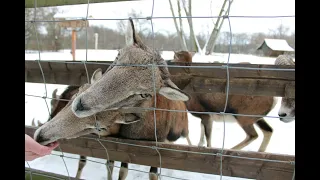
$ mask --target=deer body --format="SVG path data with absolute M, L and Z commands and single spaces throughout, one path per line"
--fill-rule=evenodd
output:
M 156 130 L 158 141 L 166 141 L 173 142 L 181 136 L 185 136 L 190 144 L 188 137 L 188 123 L 186 107 L 183 101 L 187 101 L 189 97 L 186 93 L 182 92 L 170 79 L 170 75 L 165 62 L 161 57 L 159 53 L 144 45 L 140 38 L 136 35 L 131 18 L 128 28 L 126 41 L 128 46 L 121 49 L 113 64 L 102 74 L 101 69 L 96 70 L 92 77 L 91 85 L 84 85 L 80 87 L 78 93 L 74 95 L 69 103 L 49 121 L 43 125 L 35 132 L 34 139 L 41 144 L 47 144 L 56 140 L 66 138 L 75 138 L 87 134 L 99 134 L 105 136 L 112 135 L 113 126 L 119 127 L 119 131 L 116 134 L 123 137 L 144 140 L 155 141 L 155 129 L 153 111 L 137 111 L 138 107 L 154 108 L 156 103 L 156 108 L 182 110 L 185 112 L 173 112 L 156 110 L 156 118 L 157 126 Z M 127 173 L 125 162 L 121 168 L 119 178 L 124 179 Z M 156 173 L 158 168 L 150 167 L 150 179 L 157 179 Z M 149 65 L 147 66 L 129 67 L 128 64 Z M 97 121 L 100 127 L 100 131 L 97 130 L 96 125 Z M 154 63 L 162 66 L 148 66 Z M 118 66 L 123 64 L 127 66 Z M 142 126 L 145 131 L 141 130 Z
M 163 142 L 167 141 L 171 142 L 175 141 L 180 138 L 180 136 L 187 138 L 188 144 L 192 145 L 188 136 L 188 123 L 187 112 L 179 112 L 161 111 L 157 111 L 156 114 L 157 139 L 159 142 Z M 155 132 L 154 118 L 153 111 L 149 111 L 141 114 L 142 120 L 134 123 L 128 124 L 113 124 L 108 131 L 100 136 L 107 136 L 111 135 L 117 137 L 121 137 L 129 139 L 144 140 L 154 141 L 156 140 L 154 132 Z M 75 117 L 72 112 L 70 106 L 64 109 L 68 101 L 52 99 L 51 103 L 52 107 L 51 112 L 53 118 L 63 110 L 64 116 L 71 117 Z M 186 111 L 186 107 L 184 103 L 180 101 L 173 101 L 169 100 L 158 94 L 156 100 L 157 98 L 157 107 L 161 109 L 162 108 L 167 108 Z M 61 99 L 67 100 L 78 93 L 78 90 L 74 87 L 69 87 L 60 95 Z M 125 179 L 128 172 L 128 163 L 121 163 L 121 169 L 119 175 L 119 179 Z M 82 170 L 86 163 L 86 157 L 81 155 L 79 163 L 77 174 L 77 178 L 81 177 Z M 110 118 L 110 113 L 103 113 L 105 112 L 96 114 L 96 120 L 99 121 Z M 150 171 L 150 178 L 156 179 L 157 168 L 151 166 Z M 154 104 L 154 98 L 151 98 L 150 101 L 144 102 L 144 106 Z M 56 91 L 53 92 L 53 97 L 60 98 L 56 95 Z M 82 121 L 86 118 L 81 119 L 76 117 L 79 120 L 76 121 Z M 110 164 L 114 164 L 114 161 L 109 161 Z M 113 167 L 109 167 L 111 172 L 112 172 Z M 112 175 L 108 174 L 110 180 Z M 69 113 L 67 116 L 65 112 Z M 115 111 L 113 114 L 117 114 Z
M 226 109 L 226 113 L 242 114 L 257 115 L 267 115 L 274 107 L 276 103 L 276 99 L 274 97 L 264 96 L 255 96 L 233 95 L 229 95 Z M 262 118 L 257 117 L 241 116 L 234 116 L 237 122 L 246 134 L 246 138 L 241 142 L 233 147 L 232 149 L 239 150 L 245 147 L 257 139 L 258 135 L 253 125 L 257 124 L 260 129 L 262 130 L 264 137 L 258 151 L 263 152 L 265 151 L 267 147 L 271 137 L 273 130 L 269 124 Z M 185 102 L 189 111 L 208 112 L 224 112 L 224 108 L 226 101 L 226 94 L 222 93 L 205 93 L 203 94 L 190 94 L 190 101 Z M 201 119 L 201 133 L 200 140 L 198 145 L 200 146 L 204 145 L 204 137 L 206 137 L 208 147 L 211 147 L 211 142 L 212 124 L 214 120 L 221 120 L 221 116 L 217 115 L 202 114 L 196 113 L 191 113 L 192 115 Z M 190 53 L 186 51 L 182 51 L 174 53 L 174 62 L 180 62 L 177 64 L 184 65 L 190 65 L 192 62 L 192 57 Z M 191 88 L 188 84 L 184 89 L 186 91 Z
M 180 136 L 187 137 L 188 133 L 188 121 L 187 112 L 180 112 L 166 111 L 156 110 L 156 128 L 158 141 L 176 141 Z M 133 124 L 121 125 L 119 135 L 122 137 L 131 139 L 148 140 L 154 141 L 156 140 L 154 131 L 155 133 L 154 113 L 152 110 L 142 114 L 144 121 L 139 121 Z M 186 111 L 186 105 L 181 101 L 175 101 L 169 100 L 158 93 L 156 97 L 156 102 L 157 108 L 162 109 L 178 110 L 182 111 Z M 141 107 L 149 107 L 153 106 L 154 102 L 154 98 L 151 98 L 150 101 L 144 102 Z

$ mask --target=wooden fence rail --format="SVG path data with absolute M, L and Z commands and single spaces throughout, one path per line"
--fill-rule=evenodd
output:
M 257 64 L 230 64 L 229 73 L 230 83 L 229 94 L 237 94 L 263 96 L 295 97 L 295 71 L 277 71 L 261 69 L 257 70 L 252 70 L 252 68 L 264 68 L 287 69 L 294 69 L 296 66 L 255 65 Z M 226 64 L 214 63 L 192 63 L 192 66 L 196 66 L 199 68 L 171 67 L 169 66 L 169 70 L 171 74 L 173 82 L 180 88 L 182 89 L 188 85 L 192 87 L 187 93 L 209 93 L 218 92 L 225 93 L 227 79 L 226 69 L 222 68 L 209 68 L 206 66 L 214 66 L 219 67 Z M 51 84 L 81 85 L 88 82 L 84 64 L 80 61 L 57 61 L 53 62 L 43 61 L 39 61 L 44 74 L 45 82 Z M 26 60 L 25 63 L 25 82 L 40 83 L 44 82 L 42 74 L 39 66 L 39 62 Z M 98 67 L 105 71 L 113 61 L 89 61 L 86 65 L 90 78 L 92 74 Z M 168 65 L 179 65 L 169 61 Z M 244 67 L 248 69 L 237 69 L 234 67 Z
M 223 155 L 228 155 L 240 157 L 239 158 L 224 156 L 223 159 L 223 175 L 228 176 L 246 178 L 251 178 L 259 180 L 274 180 L 278 179 L 285 180 L 291 180 L 294 172 L 294 165 L 287 162 L 291 162 L 295 161 L 295 157 L 291 155 L 285 155 L 244 151 L 224 150 Z M 179 170 L 220 175 L 220 156 L 214 155 L 221 152 L 220 149 L 194 146 L 158 143 L 159 151 L 161 155 L 162 168 L 174 169 Z M 106 138 L 102 137 L 100 141 L 107 148 L 109 156 L 111 160 L 150 166 L 159 167 L 159 156 L 157 152 L 153 147 L 156 146 L 155 142 L 130 140 L 126 139 L 121 139 L 109 137 Z M 78 154 L 91 157 L 106 159 L 107 155 L 105 150 L 97 140 L 98 137 L 93 135 L 89 135 L 78 138 L 60 141 L 60 146 L 63 152 Z M 32 137 L 36 129 L 35 127 L 25 126 L 25 133 Z M 264 159 L 268 161 L 261 160 L 257 160 L 257 158 Z M 194 152 L 203 153 L 203 154 L 192 153 Z M 59 151 L 58 147 L 55 151 Z M 282 162 L 274 162 L 277 160 Z
M 36 0 L 38 1 L 32 0 L 25 0 L 25 8 L 34 8 L 35 6 L 35 1 L 36 3 L 36 7 L 44 7 L 57 6 L 72 5 L 87 4 L 88 2 L 88 0 Z M 123 1 L 138 1 L 136 0 L 90 0 L 90 4 L 97 3 L 118 2 Z
M 62 175 L 48 172 L 35 169 L 31 168 L 25 167 L 25 180 L 58 180 L 64 179 L 65 180 L 85 180 L 83 179 L 79 179 L 75 178 Z M 30 175 L 30 171 L 31 173 L 31 178 Z

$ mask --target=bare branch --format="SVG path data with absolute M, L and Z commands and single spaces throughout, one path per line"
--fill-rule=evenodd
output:
M 219 18 L 218 18 L 216 23 L 215 24 L 209 39 L 205 46 L 206 50 L 206 54 L 211 54 L 213 52 L 216 41 L 219 33 L 224 21 L 223 17 L 222 17 L 221 17 L 224 11 L 224 10 L 226 3 L 229 0 L 224 0 L 224 1 L 219 14 Z M 228 6 L 231 6 L 231 3 L 234 1 L 230 1 L 230 5 Z M 225 16 L 227 12 L 228 11 L 226 11 Z M 221 24 L 219 24 L 220 22 L 221 21 Z M 222 22 L 221 19 L 222 18 Z
M 195 49 L 197 53 L 199 51 L 200 47 L 194 32 L 192 17 L 192 7 L 191 9 L 192 4 L 191 0 L 189 0 L 188 4 L 189 8 L 188 6 L 189 11 L 188 9 L 187 11 L 186 4 L 185 0 L 182 0 L 183 6 L 185 12 L 188 17 L 187 19 L 188 21 L 190 33 L 190 41 L 191 49 Z
M 180 42 L 182 50 L 185 50 L 186 52 L 187 48 L 184 38 L 182 31 L 182 27 L 181 26 L 182 22 L 181 21 L 181 17 L 180 19 L 180 30 L 177 23 L 176 18 L 173 18 L 173 19 L 177 33 L 179 37 Z M 175 17 L 175 16 L 171 0 L 169 0 L 170 8 L 171 12 L 173 17 Z M 179 16 L 180 18 L 181 16 L 181 15 Z M 178 7 L 179 9 L 179 6 Z

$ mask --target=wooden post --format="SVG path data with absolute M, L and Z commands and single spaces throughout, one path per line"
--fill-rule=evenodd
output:
M 76 43 L 76 31 L 74 30 L 72 30 L 72 51 L 73 61 L 75 61 L 75 57 Z
M 95 49 L 98 49 L 98 33 L 95 33 Z
M 76 41 L 76 30 L 74 29 L 84 27 L 89 27 L 89 25 L 88 21 L 81 20 L 77 19 L 73 20 L 70 20 L 70 18 L 66 19 L 67 18 L 56 18 L 59 20 L 69 20 L 67 21 L 62 21 L 58 23 L 60 27 L 65 28 L 71 28 L 72 30 L 72 37 L 71 41 L 72 41 L 71 53 L 73 58 L 73 61 L 75 61 Z

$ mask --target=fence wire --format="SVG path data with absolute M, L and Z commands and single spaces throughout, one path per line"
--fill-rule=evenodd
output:
M 225 115 L 240 116 L 255 117 L 280 118 L 275 116 L 254 115 L 244 114 L 226 113 L 228 102 L 230 81 L 229 74 L 229 69 L 263 70 L 278 71 L 295 71 L 295 69 L 264 68 L 233 67 L 229 65 L 230 58 L 232 47 L 232 32 L 230 18 L 294 18 L 294 15 L 286 16 L 229 16 L 231 4 L 234 0 L 228 0 L 227 14 L 222 16 L 184 16 L 180 17 L 169 16 L 165 17 L 153 16 L 155 2 L 152 0 L 151 15 L 147 17 L 133 17 L 130 19 L 146 19 L 150 21 L 152 36 L 152 47 L 155 51 L 155 41 L 153 19 L 173 19 L 179 18 L 186 19 L 190 18 L 195 19 L 212 19 L 221 17 L 228 20 L 229 30 L 230 36 L 228 58 L 226 65 L 218 66 L 191 66 L 167 65 L 167 67 L 178 67 L 197 68 L 226 69 L 227 82 L 226 87 L 226 98 L 223 112 L 208 112 L 186 111 L 190 113 L 207 114 L 211 115 L 212 114 L 222 115 L 223 119 L 223 139 L 221 151 L 220 153 L 209 153 L 189 151 L 180 150 L 160 147 L 158 146 L 156 116 L 156 110 L 175 112 L 186 112 L 179 110 L 163 109 L 157 108 L 156 99 L 155 70 L 156 67 L 160 67 L 164 65 L 157 65 L 153 58 L 153 63 L 144 65 L 138 64 L 129 64 L 127 65 L 123 64 L 119 65 L 108 63 L 88 62 L 88 28 L 86 28 L 86 57 L 84 61 L 81 61 L 85 67 L 88 84 L 90 84 L 90 76 L 87 69 L 87 64 L 108 65 L 117 66 L 148 67 L 152 68 L 153 89 L 155 96 L 154 108 L 140 108 L 146 110 L 153 111 L 155 134 L 155 138 L 156 146 L 146 146 L 103 139 L 102 140 L 99 133 L 98 138 L 84 137 L 80 137 L 78 138 L 90 139 L 98 141 L 105 151 L 107 156 L 107 163 L 105 164 L 94 160 L 86 159 L 88 161 L 101 164 L 106 165 L 110 176 L 112 175 L 110 167 L 122 168 L 109 163 L 110 159 L 107 147 L 101 142 L 109 142 L 144 148 L 150 148 L 156 151 L 159 156 L 159 173 L 156 175 L 160 178 L 165 177 L 184 180 L 186 179 L 161 174 L 162 166 L 162 159 L 159 150 L 173 151 L 196 154 L 216 156 L 220 156 L 220 179 L 223 179 L 223 157 L 228 157 L 253 160 L 254 161 L 262 161 L 269 162 L 295 164 L 294 162 L 259 158 L 253 158 L 230 155 L 223 154 L 224 150 L 226 129 L 225 131 Z M 45 90 L 45 96 L 25 94 L 26 96 L 42 98 L 44 99 L 50 117 L 52 116 L 48 105 L 46 99 L 55 99 L 61 101 L 71 101 L 67 99 L 51 98 L 47 96 L 47 88 L 45 78 L 40 61 L 41 61 L 41 54 L 40 41 L 36 30 L 38 22 L 49 22 L 53 23 L 57 22 L 72 21 L 70 20 L 53 20 L 37 19 L 37 0 L 34 0 L 35 7 L 34 8 L 34 20 L 26 20 L 24 21 L 32 23 L 35 31 L 38 50 L 38 62 L 42 77 Z M 69 178 L 70 180 L 70 176 L 68 168 L 64 158 L 80 160 L 82 158 L 76 158 L 64 155 L 64 153 L 59 145 L 59 149 L 62 155 L 58 155 L 53 153 L 51 155 L 61 157 Z M 86 16 L 83 20 L 87 21 L 90 20 L 130 20 L 127 18 L 102 18 L 98 19 L 88 18 L 89 7 L 90 5 L 90 0 L 88 0 Z M 95 126 L 98 133 L 101 132 L 99 121 L 95 115 Z M 135 171 L 143 173 L 148 173 L 150 172 L 127 168 L 130 171 Z M 69 63 L 81 63 L 79 62 L 44 61 L 46 62 Z M 30 179 L 32 180 L 32 172 L 29 170 Z M 294 170 L 292 179 L 295 179 L 295 167 Z M 284 117 L 283 119 L 296 119 L 292 118 Z M 27 163 L 30 169 L 31 168 L 28 162 Z
M 185 19 L 189 18 L 196 19 L 213 19 L 217 18 L 224 17 L 224 16 L 184 16 L 179 17 L 175 16 L 153 16 L 152 19 Z M 274 18 L 293 18 L 296 16 L 294 15 L 290 15 L 288 16 L 227 16 L 230 18 L 267 18 L 265 19 Z M 91 21 L 106 20 L 110 21 L 123 20 L 128 20 L 128 18 L 81 18 L 84 20 L 86 19 Z M 25 22 L 62 22 L 73 21 L 71 20 L 64 19 L 58 20 L 47 20 L 43 19 L 45 20 L 25 20 Z M 150 17 L 132 17 L 133 20 L 139 20 L 150 19 Z
M 51 113 L 48 105 L 46 99 L 48 97 L 47 94 L 47 87 L 44 74 L 42 68 L 40 61 L 41 61 L 41 51 L 40 46 L 39 39 L 36 26 L 36 22 L 34 22 L 33 25 L 35 32 L 37 42 L 39 58 L 38 62 L 40 70 L 41 70 L 41 74 L 43 78 L 43 82 L 45 90 L 45 98 L 43 98 L 45 102 L 48 112 L 49 117 L 51 120 Z M 63 157 L 63 152 L 60 146 L 57 147 L 59 148 L 61 153 L 62 153 L 61 157 L 66 169 L 69 179 L 70 180 L 70 176 L 69 173 L 68 168 Z M 37 0 L 34 0 L 35 7 L 34 8 L 34 20 L 38 19 L 37 18 Z

